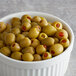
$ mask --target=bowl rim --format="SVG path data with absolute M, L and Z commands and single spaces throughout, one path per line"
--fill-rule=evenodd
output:
M 43 62 L 44 63 L 48 61 L 52 61 L 58 58 L 60 58 L 60 56 L 61 56 L 68 52 L 72 52 L 70 51 L 69 50 L 72 45 L 73 45 L 74 41 L 74 35 L 73 31 L 69 25 L 63 20 L 56 16 L 51 14 L 41 12 L 29 11 L 24 11 L 26 12 L 21 12 L 13 13 L 3 17 L 3 18 L 0 19 L 0 21 L 4 20 L 6 18 L 10 17 L 10 16 L 22 13 L 26 13 L 24 14 L 28 13 L 26 14 L 31 13 L 32 13 L 36 14 L 34 13 L 38 14 L 36 13 L 47 15 L 51 17 L 57 18 L 59 20 L 65 24 L 66 24 L 66 25 L 70 31 L 71 33 L 71 37 L 72 35 L 70 46 L 62 53 L 61 54 L 50 59 L 38 61 L 28 62 L 30 61 L 21 61 L 13 59 L 4 55 L 0 53 L 0 56 L 4 58 L 6 60 L 7 58 L 8 61 L 12 61 L 14 63 L 18 63 L 27 64 L 25 63 L 30 64 L 42 63 Z

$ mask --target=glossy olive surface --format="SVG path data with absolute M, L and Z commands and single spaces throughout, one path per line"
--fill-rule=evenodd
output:
M 68 48 L 70 44 L 70 39 L 68 38 L 70 38 L 67 30 L 65 29 L 64 28 L 63 23 L 62 23 L 58 21 L 51 22 L 51 19 L 49 22 L 46 18 L 39 16 L 35 16 L 31 17 L 30 15 L 26 14 L 24 15 L 20 18 L 16 17 L 13 17 L 8 24 L 3 22 L 0 22 L 0 53 L 4 54 L 4 55 L 17 60 L 24 61 L 39 61 L 43 60 L 50 59 L 64 52 L 66 48 Z

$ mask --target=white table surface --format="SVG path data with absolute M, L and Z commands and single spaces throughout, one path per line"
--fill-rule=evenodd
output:
M 1 18 L 9 14 L 22 11 L 37 11 L 41 12 L 50 13 L 54 15 L 59 17 L 67 22 L 72 28 L 74 32 L 75 38 L 76 36 L 76 0 L 0 0 L 0 18 Z M 70 61 L 68 69 L 65 75 L 66 76 L 76 76 L 76 50 L 75 52 L 76 47 L 76 43 L 74 43 L 74 45 L 73 52 L 72 52 Z

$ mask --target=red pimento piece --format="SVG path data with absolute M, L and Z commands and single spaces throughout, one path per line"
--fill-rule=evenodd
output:
M 28 16 L 27 18 L 31 20 L 30 16 L 29 18 Z
M 56 27 L 59 28 L 60 26 L 60 24 L 56 24 Z
M 62 40 L 63 43 L 67 42 L 65 41 L 67 40 Z
M 48 47 L 46 45 L 42 45 L 46 48 Z
M 31 40 L 31 43 L 33 43 L 33 40 Z
M 61 31 L 59 34 L 60 37 L 63 37 L 64 35 L 63 31 L 62 33 Z
M 22 26 L 22 30 L 25 31 L 26 29 L 26 27 L 24 26 Z
M 40 36 L 44 38 L 45 38 L 45 35 Z
M 16 45 L 14 44 L 11 46 L 14 47 Z
M 40 26 L 38 26 L 36 27 L 39 32 L 41 28 L 40 27 Z
M 47 57 L 49 55 L 46 53 L 44 53 L 44 57 Z
M 55 54 L 56 53 L 52 50 L 51 49 L 51 54 Z

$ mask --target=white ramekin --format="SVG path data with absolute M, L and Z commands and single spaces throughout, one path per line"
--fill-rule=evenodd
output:
M 39 12 L 20 12 L 18 13 L 12 14 L 5 17 L 1 19 L 0 20 L 1 21 L 8 23 L 12 17 L 20 17 L 25 14 L 28 14 L 32 16 L 42 16 L 46 18 L 47 20 L 52 22 L 55 21 L 59 21 L 63 23 L 65 29 L 68 31 L 70 39 L 71 42 L 69 47 L 61 54 L 51 59 L 40 61 L 36 62 L 32 62 L 18 61 L 5 56 L 4 55 L 0 53 L 0 76 L 64 76 L 65 73 L 67 69 L 70 57 L 71 52 L 73 47 L 74 39 L 74 35 L 72 30 L 68 24 L 64 21 L 57 17 L 50 14 L 43 13 Z

